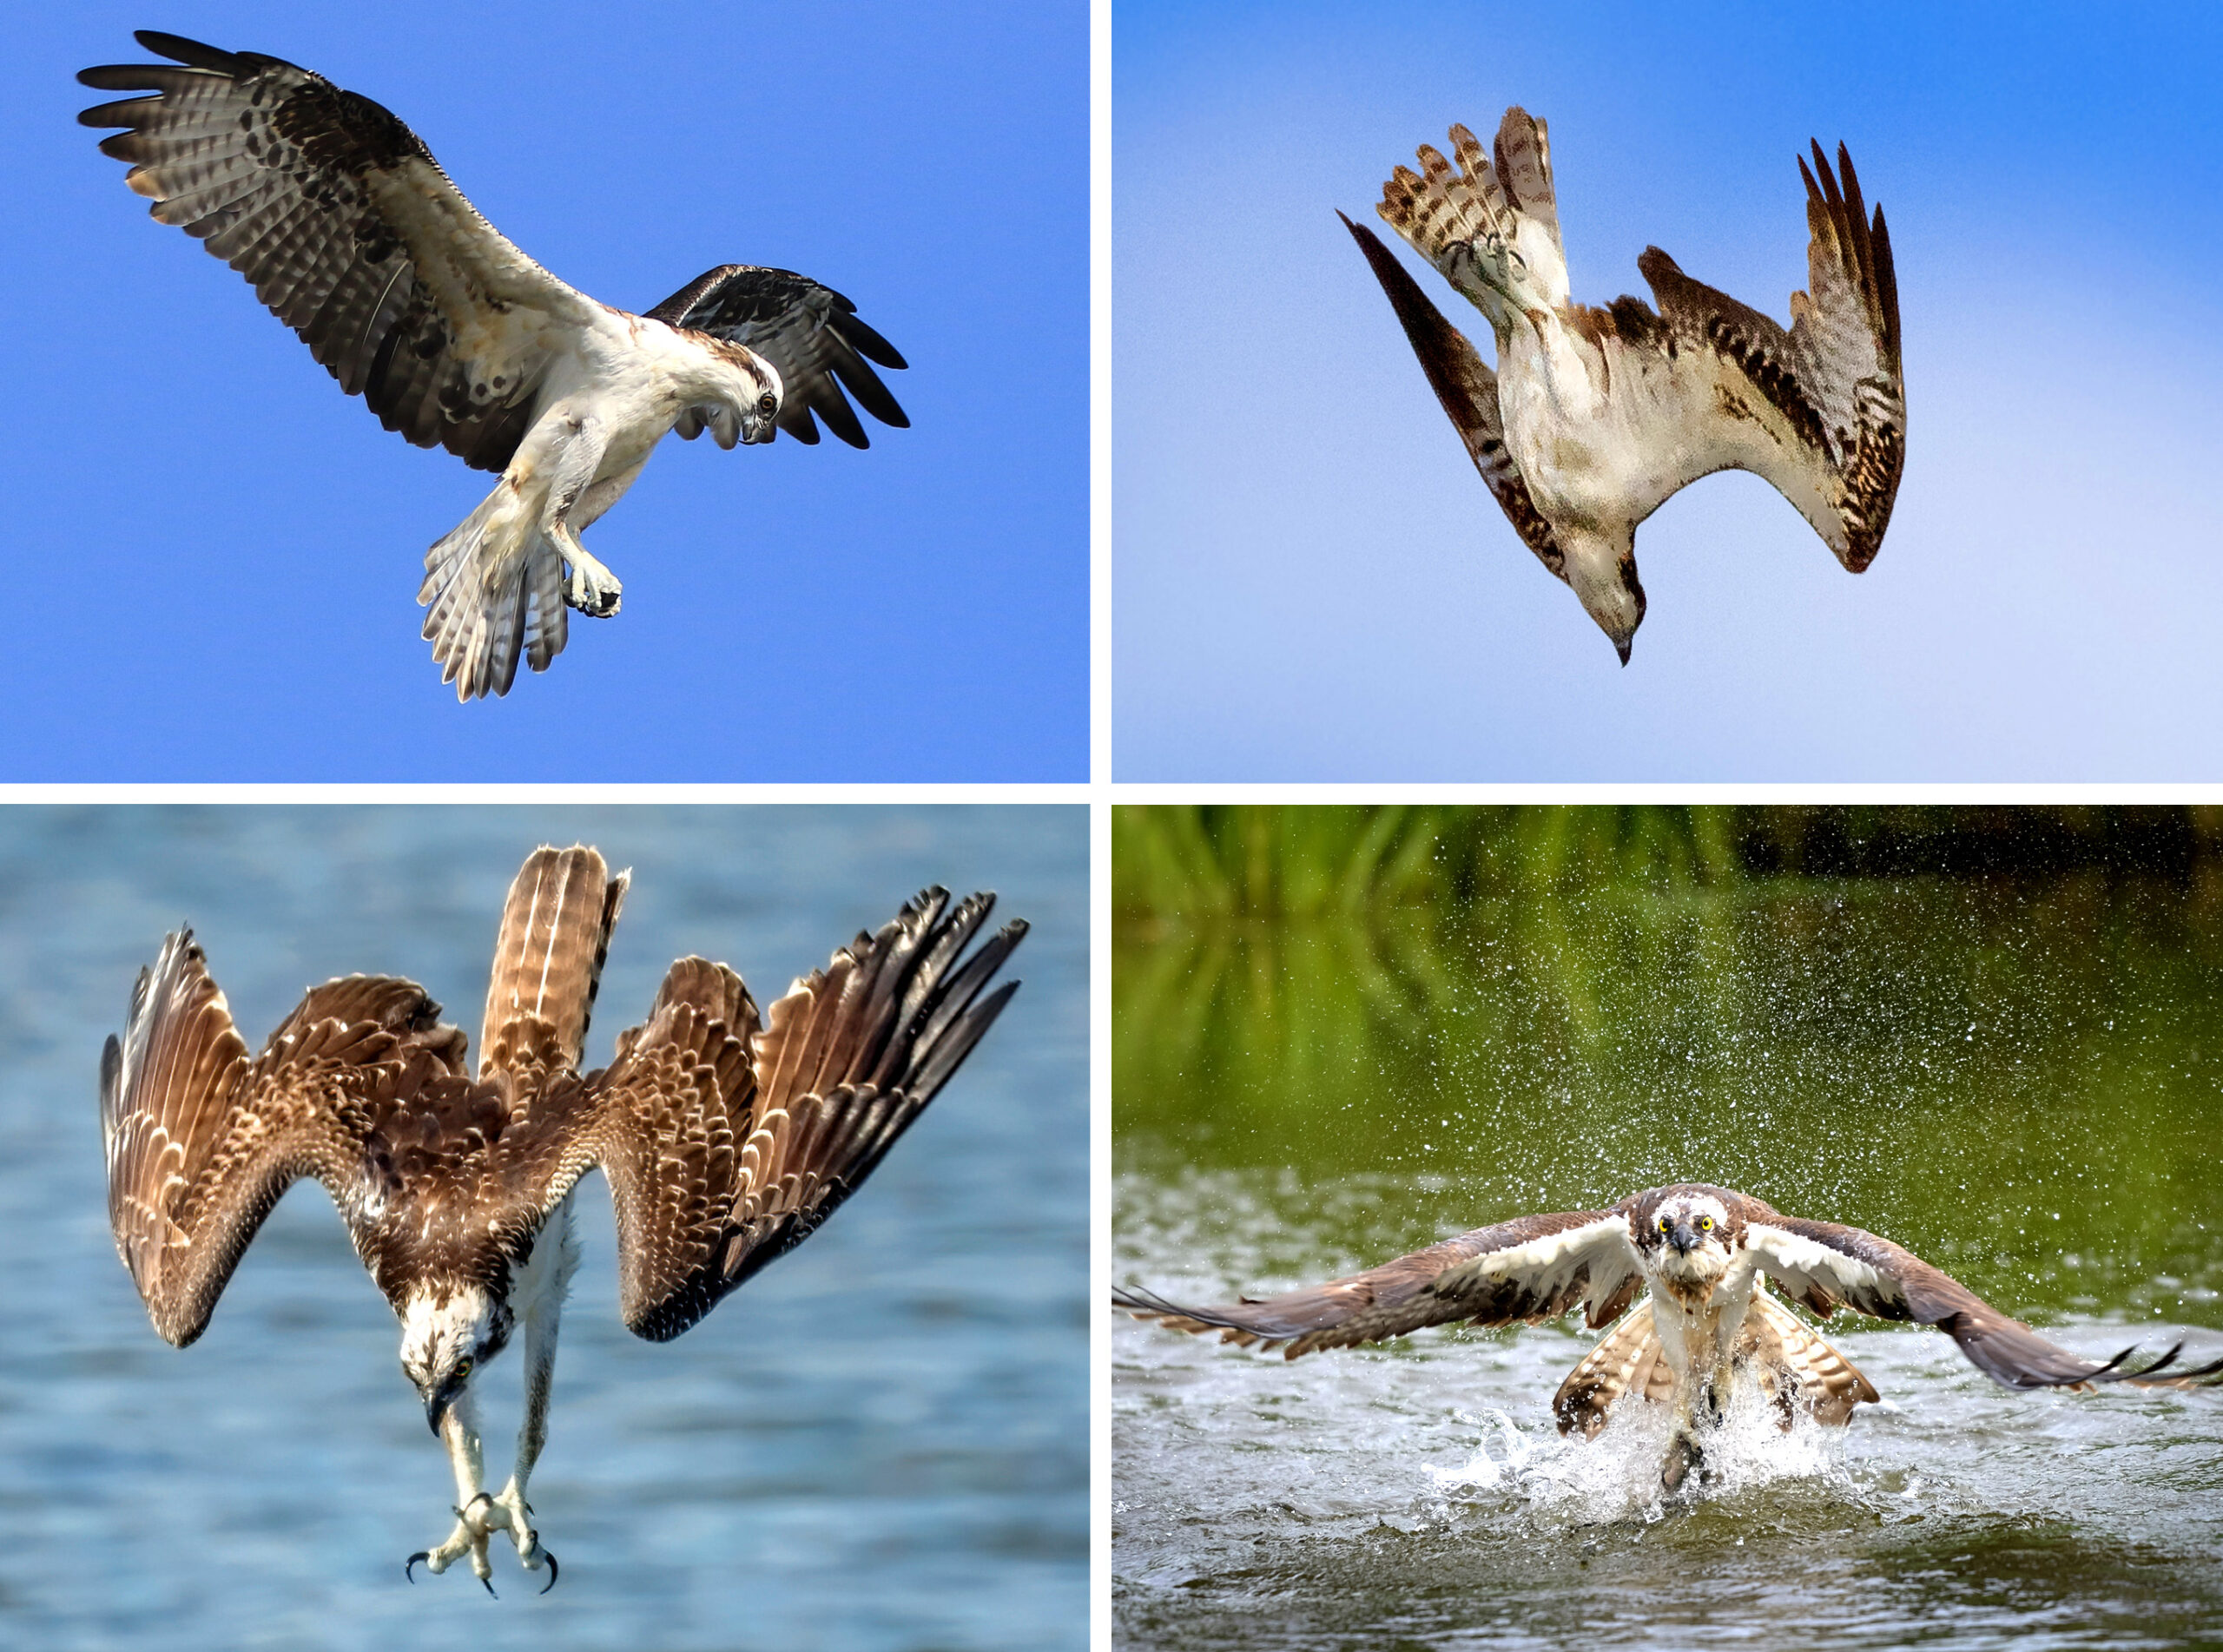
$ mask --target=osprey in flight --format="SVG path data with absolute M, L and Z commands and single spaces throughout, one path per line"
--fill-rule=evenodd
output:
M 673 964 L 643 1024 L 621 1033 L 609 1068 L 578 1071 L 596 985 L 630 874 L 610 875 L 596 850 L 541 848 L 527 859 L 510 892 L 498 933 L 477 1072 L 465 1062 L 466 1037 L 412 981 L 357 975 L 315 986 L 252 1057 L 188 929 L 171 935 L 135 988 L 125 1032 L 102 1052 L 102 1107 L 112 1225 L 120 1252 L 162 1336 L 181 1347 L 199 1337 L 245 1247 L 291 1182 L 312 1175 L 329 1190 L 356 1249 L 402 1322 L 400 1362 L 450 1455 L 457 1486 L 458 1524 L 439 1546 L 410 1557 L 439 1573 L 464 1553 L 491 1593 L 489 1539 L 507 1531 L 527 1570 L 557 1570 L 531 1524 L 525 1484 L 543 1446 L 559 1313 L 578 1258 L 571 1209 L 575 1183 L 598 1164 L 614 1197 L 624 1323 L 652 1341 L 676 1338 L 760 1269 L 806 1239 L 869 1175 L 984 1035 L 1019 984 L 983 991 L 1027 928 L 1016 920 L 959 961 L 989 916 L 994 897 L 925 891 L 875 935 L 861 935 L 762 1014 L 732 970 L 694 957 Z M 485 1491 L 473 1381 L 522 1325 L 525 1406 L 513 1473 L 498 1493 Z
M 419 594 L 435 660 L 463 700 L 508 692 L 521 654 L 537 672 L 565 647 L 568 606 L 598 618 L 617 613 L 622 588 L 577 537 L 626 491 L 667 430 L 691 440 L 707 427 L 722 447 L 774 441 L 778 430 L 815 444 L 815 414 L 851 446 L 869 444 L 843 388 L 878 420 L 900 428 L 909 421 L 867 362 L 900 370 L 906 362 L 836 292 L 790 271 L 735 265 L 712 269 L 642 316 L 605 306 L 560 281 L 501 235 L 465 199 L 410 128 L 379 105 L 285 61 L 142 30 L 136 41 L 172 63 L 93 67 L 77 76 L 86 86 L 139 95 L 83 111 L 83 125 L 124 128 L 99 147 L 132 167 L 125 180 L 160 221 L 178 225 L 240 272 L 350 395 L 361 394 L 384 425 L 419 446 L 439 446 L 503 481 L 463 523 L 429 550 Z
M 1855 1227 L 1786 1216 L 1745 1194 L 1704 1184 L 1679 1184 L 1633 1195 L 1610 1209 L 1532 1215 L 1468 1233 L 1352 1277 L 1273 1298 L 1215 1308 L 1183 1308 L 1143 1289 L 1113 1290 L 1114 1305 L 1186 1332 L 1221 1329 L 1224 1341 L 1286 1347 L 1285 1357 L 1395 1337 L 1431 1325 L 1536 1323 L 1583 1307 L 1592 1329 L 1620 1320 L 1564 1381 L 1553 1403 L 1560 1432 L 1595 1436 L 1623 1395 L 1671 1407 L 1671 1437 L 1661 1482 L 1672 1492 L 1703 1459 L 1702 1431 L 1722 1419 L 1733 1379 L 1747 1372 L 1779 1409 L 1785 1429 L 1800 1412 L 1837 1425 L 1878 1393 L 1863 1375 L 1766 1291 L 1764 1277 L 1824 1319 L 1841 1306 L 1873 1317 L 1939 1326 L 1983 1372 L 2009 1387 L 2081 1386 L 2101 1383 L 2183 1385 L 2223 1377 L 2223 1359 L 2162 1378 L 2179 1350 L 2134 1368 L 2128 1348 L 2101 1364 L 2082 1359 L 2040 1337 L 1895 1243 Z
M 1732 467 L 1758 473 L 1793 503 L 1850 572 L 1863 572 L 1879 549 L 1901 477 L 1905 425 L 1897 295 L 1889 236 L 1880 207 L 1870 222 L 1849 155 L 1840 144 L 1837 176 L 1815 143 L 1812 171 L 1799 161 L 1808 194 L 1810 290 L 1791 295 L 1791 329 L 1688 277 L 1656 246 L 1637 260 L 1660 309 L 1626 294 L 1602 309 L 1573 302 L 1560 232 L 1545 123 L 1514 107 L 1503 116 L 1493 163 L 1465 126 L 1449 129 L 1458 168 L 1429 145 L 1418 149 L 1423 174 L 1399 166 L 1375 210 L 1487 318 L 1496 339 L 1494 373 L 1371 232 L 1343 217 L 1392 305 L 1440 402 L 1514 529 L 1550 571 L 1570 585 L 1626 662 L 1646 605 L 1633 558 L 1634 530 L 1670 497 L 1700 477 Z

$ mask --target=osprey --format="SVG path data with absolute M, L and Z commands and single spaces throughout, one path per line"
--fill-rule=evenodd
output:
M 1812 171 L 1798 161 L 1808 194 L 1810 290 L 1791 295 L 1791 329 L 1688 277 L 1656 246 L 1637 261 L 1660 307 L 1625 294 L 1603 309 L 1573 303 L 1562 247 L 1545 122 L 1512 108 L 1496 137 L 1494 168 L 1464 125 L 1449 128 L 1458 169 L 1431 146 L 1418 148 L 1423 174 L 1397 167 L 1375 211 L 1487 316 L 1496 339 L 1494 373 L 1371 232 L 1342 218 L 1383 287 L 1436 394 L 1482 477 L 1527 545 L 1574 591 L 1626 662 L 1646 605 L 1633 556 L 1634 530 L 1670 497 L 1702 476 L 1732 467 L 1758 473 L 1792 503 L 1850 572 L 1863 572 L 1879 549 L 1901 477 L 1905 425 L 1897 294 L 1889 236 L 1880 207 L 1869 221 L 1851 161 L 1840 143 L 1837 176 L 1814 142 Z
M 458 1524 L 439 1547 L 410 1557 L 438 1574 L 465 1552 L 491 1594 L 490 1536 L 506 1531 L 527 1570 L 557 1568 L 532 1527 L 525 1485 L 543 1445 L 559 1313 L 577 1259 L 571 1200 L 580 1176 L 599 1164 L 614 1197 L 624 1323 L 651 1341 L 676 1338 L 766 1265 L 801 1242 L 863 1181 L 985 1034 L 1019 984 L 982 991 L 1027 929 L 1016 920 L 959 962 L 993 909 L 989 893 L 956 904 L 933 887 L 794 986 L 763 1015 L 731 969 L 694 957 L 673 964 L 643 1024 L 621 1033 L 610 1067 L 577 1070 L 600 971 L 630 874 L 610 875 L 595 849 L 542 847 L 528 859 L 511 890 L 499 928 L 477 1073 L 466 1064 L 466 1037 L 413 982 L 359 974 L 314 987 L 252 1057 L 188 929 L 172 934 L 135 984 L 125 1032 L 103 1050 L 101 1107 L 115 1238 L 159 1333 L 181 1347 L 199 1337 L 245 1247 L 291 1182 L 313 1175 L 331 1193 L 355 1248 L 402 1322 L 401 1364 L 452 1459 Z M 473 1381 L 522 1325 L 525 1405 L 512 1476 L 498 1493 L 484 1490 Z
M 2101 1383 L 2186 1385 L 2223 1377 L 2223 1359 L 2160 1378 L 2180 1349 L 2134 1368 L 2129 1348 L 2096 1364 L 2049 1343 L 1896 1244 L 1857 1227 L 1784 1216 L 1756 1197 L 1707 1184 L 1679 1184 L 1633 1195 L 1609 1209 L 1531 1215 L 1468 1233 L 1354 1276 L 1270 1299 L 1208 1309 L 1182 1308 L 1144 1289 L 1113 1290 L 1114 1305 L 1186 1332 L 1221 1329 L 1224 1342 L 1285 1347 L 1285 1357 L 1399 1336 L 1430 1325 L 1536 1323 L 1582 1307 L 1593 1329 L 1620 1320 L 1564 1381 L 1553 1402 L 1560 1432 L 1594 1437 L 1624 1394 L 1671 1407 L 1671 1430 L 1661 1484 L 1672 1492 L 1703 1460 L 1702 1431 L 1722 1420 L 1734 1378 L 1747 1372 L 1779 1410 L 1786 1430 L 1798 1414 L 1843 1425 L 1857 1405 L 1879 1399 L 1868 1379 L 1770 1294 L 1765 1280 L 1824 1320 L 1840 1306 L 1872 1317 L 1939 1326 L 1979 1369 L 2009 1388 L 2082 1387 Z
M 730 264 L 709 271 L 641 316 L 601 304 L 555 278 L 496 231 L 457 189 L 413 131 L 383 107 L 285 61 L 142 30 L 136 41 L 172 63 L 91 67 L 77 78 L 92 88 L 144 94 L 83 111 L 83 125 L 126 128 L 98 147 L 132 166 L 125 180 L 160 221 L 181 226 L 241 273 L 350 395 L 361 394 L 382 424 L 419 446 L 439 446 L 503 480 L 461 525 L 431 547 L 419 596 L 435 660 L 462 700 L 508 692 L 520 656 L 542 671 L 567 642 L 567 607 L 602 618 L 618 611 L 622 587 L 577 536 L 623 495 L 666 431 L 690 440 L 708 428 L 722 447 L 772 442 L 779 430 L 815 444 L 815 414 L 851 446 L 869 444 L 843 388 L 881 422 L 905 427 L 909 421 L 867 361 L 900 370 L 906 361 L 834 291 L 789 271 Z

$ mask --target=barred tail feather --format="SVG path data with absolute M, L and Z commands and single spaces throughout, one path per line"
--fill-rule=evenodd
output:
M 521 520 L 517 493 L 505 483 L 494 490 L 459 526 L 430 548 L 418 601 L 429 608 L 420 635 L 433 642 L 433 658 L 462 701 L 508 693 L 522 654 L 534 670 L 544 670 L 567 640 L 560 556 L 544 536 Z M 527 534 L 522 551 L 514 547 Z
M 601 855 L 593 848 L 542 846 L 529 857 L 512 884 L 501 920 L 485 1010 L 481 1047 L 485 1068 L 492 1071 L 540 1059 L 573 1067 L 580 1059 L 608 946 L 630 880 L 630 872 L 610 874 Z

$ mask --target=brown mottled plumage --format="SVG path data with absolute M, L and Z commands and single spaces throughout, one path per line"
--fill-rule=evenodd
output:
M 1636 527 L 1677 490 L 1710 472 L 1739 467 L 1761 476 L 1791 500 L 1850 571 L 1862 572 L 1877 554 L 1890 518 L 1904 458 L 1905 414 L 1897 293 L 1890 239 L 1880 207 L 1870 219 L 1848 152 L 1840 144 L 1834 172 L 1817 142 L 1798 165 L 1808 194 L 1810 287 L 1791 295 L 1790 328 L 1686 276 L 1666 253 L 1652 247 L 1638 260 L 1660 307 L 1626 294 L 1603 308 L 1574 303 L 1568 285 L 1545 123 L 1514 107 L 1501 122 L 1493 160 L 1463 125 L 1450 130 L 1455 162 L 1422 145 L 1420 174 L 1401 165 L 1384 186 L 1377 213 L 1487 316 L 1497 343 L 1494 373 L 1370 231 L 1343 219 L 1389 299 L 1434 389 L 1486 483 L 1523 539 L 1577 594 L 1626 661 L 1646 605 L 1633 550 Z
M 1582 1308 L 1592 1328 L 1620 1321 L 1567 1379 L 1553 1403 L 1561 1431 L 1594 1434 L 1623 1393 L 1675 1406 L 1678 1432 L 1662 1478 L 1672 1490 L 1700 1454 L 1692 1430 L 1721 1410 L 1720 1384 L 1737 1370 L 1749 1370 L 1788 1418 L 1801 1412 L 1835 1424 L 1877 1394 L 1863 1376 L 1767 1293 L 1763 1279 L 1824 1319 L 1841 1305 L 1872 1317 L 1939 1326 L 1979 1369 L 2008 1387 L 2200 1385 L 2223 1380 L 2223 1359 L 2179 1370 L 2175 1347 L 2143 1366 L 2130 1364 L 2131 1348 L 2094 1363 L 2051 1344 L 1903 1248 L 1860 1228 L 1783 1216 L 1759 1199 L 1707 1184 L 1678 1184 L 1633 1195 L 1609 1209 L 1531 1215 L 1462 1234 L 1348 1278 L 1263 1300 L 1209 1308 L 1184 1307 L 1143 1288 L 1114 1289 L 1113 1305 L 1184 1332 L 1219 1331 L 1224 1340 L 1283 1350 L 1285 1357 L 1383 1339 L 1434 1325 L 1536 1323 Z
M 523 1482 L 540 1446 L 557 1313 L 573 1264 L 568 1195 L 589 1168 L 603 1168 L 615 1200 L 624 1322 L 651 1340 L 674 1338 L 771 1260 L 801 1242 L 867 1177 L 991 1026 L 1018 985 L 988 984 L 1027 929 L 1016 920 L 960 958 L 985 927 L 994 897 L 924 891 L 875 935 L 861 934 L 761 1016 L 736 974 L 697 957 L 674 963 L 644 1024 L 623 1032 L 609 1068 L 580 1073 L 590 1010 L 630 875 L 610 873 L 594 849 L 537 850 L 514 880 L 500 925 L 478 1073 L 466 1066 L 465 1037 L 412 982 L 356 976 L 312 989 L 253 1060 L 188 930 L 172 935 L 135 988 L 125 1032 L 102 1053 L 102 1114 L 116 1244 L 160 1333 L 182 1346 L 199 1336 L 241 1253 L 287 1185 L 313 1176 L 330 1191 L 357 1250 L 405 1325 L 404 1362 L 455 1458 L 463 1508 L 456 1537 L 430 1556 L 436 1571 L 467 1549 L 483 1580 L 487 1530 L 510 1529 L 530 1567 L 544 1557 L 524 1519 Z M 528 1414 L 517 1476 L 500 1498 L 480 1492 L 468 1379 L 522 1322 L 526 1328 Z

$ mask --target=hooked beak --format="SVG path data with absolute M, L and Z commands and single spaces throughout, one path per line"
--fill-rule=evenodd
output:
M 437 1393 L 425 1401 L 425 1413 L 429 1429 L 437 1438 L 441 1433 L 441 1424 L 451 1402 L 445 1395 Z
M 1670 1236 L 1670 1241 L 1679 1254 L 1685 1254 L 1699 1243 L 1699 1237 L 1694 1227 L 1685 1221 L 1678 1221 L 1674 1226 Z
M 1633 636 L 1613 639 L 1616 650 L 1622 666 L 1626 668 L 1630 661 L 1633 642 Z

